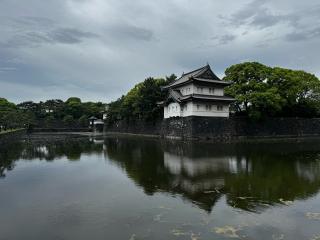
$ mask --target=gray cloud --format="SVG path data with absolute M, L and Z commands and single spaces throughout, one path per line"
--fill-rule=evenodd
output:
M 219 37 L 219 43 L 223 45 L 226 44 L 230 43 L 231 42 L 236 39 L 236 35 L 228 34 L 224 35 L 223 35 Z
M 194 1 L 182 0 L 176 1 L 120 0 L 57 0 L 53 1 L 33 0 L 24 1 L 18 0 L 0 0 L 0 96 L 17 102 L 25 100 L 44 100 L 50 98 L 60 98 L 65 99 L 71 96 L 78 96 L 85 100 L 98 100 L 106 102 L 121 96 L 137 83 L 150 76 L 160 77 L 174 73 L 178 75 L 209 62 L 216 73 L 222 77 L 226 67 L 244 61 L 259 61 L 267 65 L 306 70 L 319 75 L 320 54 L 318 44 L 320 20 L 320 8 L 318 0 L 310 0 L 302 2 L 298 0 L 230 0 L 218 1 L 204 0 Z
M 42 28 L 47 27 L 51 27 L 56 24 L 55 23 L 53 20 L 45 17 L 27 16 L 22 16 L 24 17 L 14 18 L 10 19 L 13 28 L 14 27 L 19 27 L 17 28 L 26 27 L 28 28 L 33 27 L 40 27 Z
M 69 44 L 74 44 L 82 42 L 85 39 L 98 38 L 98 35 L 90 32 L 86 32 L 73 28 L 59 28 L 46 31 L 27 31 L 19 33 L 13 36 L 7 41 L 1 44 L 3 46 L 8 48 L 25 47 L 35 47 L 39 46 L 43 44 L 54 44 L 58 43 Z
M 79 29 L 69 28 L 58 28 L 60 29 L 56 29 L 48 33 L 47 35 L 51 41 L 52 40 L 54 42 L 70 44 L 82 42 L 83 39 L 90 38 L 98 38 L 98 35 L 90 32 L 86 32 L 78 30 Z
M 286 28 L 275 34 L 278 36 L 270 38 L 269 36 L 265 37 L 269 40 L 263 39 L 254 45 L 260 48 L 268 47 L 272 41 L 283 39 L 290 42 L 295 42 L 304 41 L 319 37 L 319 28 L 313 28 L 315 22 L 316 23 L 320 24 L 320 6 L 317 4 L 305 5 L 298 10 L 292 9 L 286 12 L 281 11 L 273 6 L 272 1 L 262 0 L 253 0 L 234 12 L 230 15 L 225 15 L 220 17 L 227 23 L 228 28 L 235 28 L 243 27 L 246 29 L 242 35 L 242 36 L 247 35 L 250 31 L 253 32 L 262 31 L 268 28 L 272 35 L 276 29 L 281 29 L 280 24 L 285 24 Z
M 318 27 L 310 30 L 308 29 L 303 29 L 299 31 L 295 31 L 290 33 L 286 35 L 286 40 L 291 41 L 289 42 L 294 42 L 303 41 L 316 38 L 320 38 L 320 27 Z
M 1 67 L 0 65 L 0 74 L 2 72 L 15 71 L 18 69 L 14 67 Z
M 226 16 L 222 16 L 222 19 L 226 20 L 229 23 L 227 24 L 236 26 L 245 25 L 256 27 L 261 29 L 273 26 L 280 23 L 288 23 L 291 25 L 295 25 L 300 18 L 301 17 L 293 14 L 286 14 L 274 13 L 271 9 L 266 6 L 268 2 L 267 0 L 254 0 L 247 4 L 242 8 L 234 13 L 230 17 Z
M 117 37 L 120 41 L 124 39 L 125 40 L 129 38 L 130 39 L 140 40 L 145 41 L 152 41 L 150 40 L 154 39 L 154 34 L 152 30 L 142 27 L 126 24 L 118 24 L 120 25 L 110 26 L 107 30 L 109 34 L 109 32 L 112 34 Z

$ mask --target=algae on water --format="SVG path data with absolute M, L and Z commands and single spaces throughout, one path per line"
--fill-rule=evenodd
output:
M 237 232 L 241 229 L 238 229 L 231 226 L 226 226 L 222 227 L 215 227 L 214 229 L 215 233 L 231 238 L 240 238 L 240 237 Z

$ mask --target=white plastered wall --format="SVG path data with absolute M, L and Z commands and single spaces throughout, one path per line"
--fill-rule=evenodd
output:
M 164 118 L 177 117 L 197 116 L 210 117 L 229 117 L 229 105 L 227 104 L 218 104 L 208 103 L 202 102 L 204 103 L 198 103 L 188 102 L 182 106 L 178 103 L 173 102 L 173 103 L 168 104 L 170 105 L 164 107 Z M 218 105 L 219 105 L 223 108 L 222 109 L 218 109 Z
M 192 115 L 195 116 L 214 117 L 229 117 L 229 106 L 228 104 L 218 103 L 220 104 L 214 103 L 216 104 L 211 103 L 207 103 L 203 102 L 204 103 L 193 103 L 193 110 Z M 218 110 L 218 105 L 219 105 L 223 108 L 219 110 Z M 211 109 L 210 107 L 211 105 Z
M 180 104 L 175 102 L 171 102 L 169 105 L 164 107 L 164 118 L 176 117 L 180 117 L 181 115 L 181 111 Z

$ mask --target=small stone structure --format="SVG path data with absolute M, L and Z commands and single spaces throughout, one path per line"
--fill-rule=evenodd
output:
M 89 118 L 89 128 L 93 130 L 93 131 L 102 132 L 104 128 L 104 121 L 101 119 L 99 119 L 97 118 L 93 116 Z

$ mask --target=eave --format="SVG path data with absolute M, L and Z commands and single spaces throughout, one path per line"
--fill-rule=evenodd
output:
M 231 97 L 225 96 L 218 96 L 206 95 L 194 94 L 190 94 L 192 95 L 187 95 L 182 97 L 181 100 L 182 102 L 186 101 L 195 100 L 212 101 L 219 101 L 228 102 L 230 103 L 235 101 L 235 99 Z
M 232 84 L 232 82 L 225 81 L 219 80 L 206 79 L 200 78 L 192 78 L 192 77 L 188 80 L 186 81 L 178 84 L 168 85 L 161 88 L 163 89 L 176 88 L 193 82 L 206 83 L 210 84 L 219 85 L 228 86 Z

